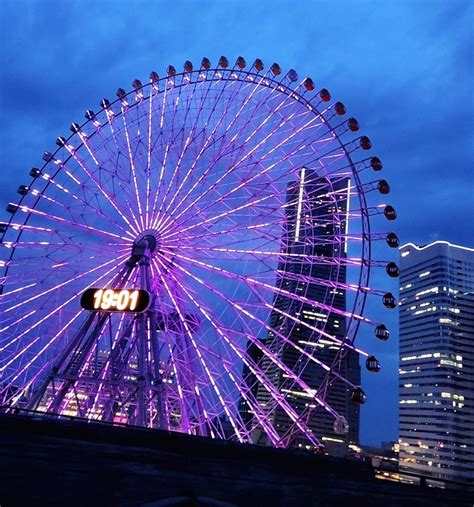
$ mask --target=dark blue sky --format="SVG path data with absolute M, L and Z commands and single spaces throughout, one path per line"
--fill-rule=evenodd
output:
M 68 134 L 71 121 L 82 121 L 85 109 L 97 109 L 101 97 L 114 98 L 118 86 L 130 89 L 133 78 L 146 79 L 152 69 L 162 74 L 169 63 L 180 69 L 186 58 L 198 64 L 204 55 L 215 61 L 222 53 L 232 61 L 241 53 L 249 62 L 259 56 L 267 65 L 276 60 L 284 69 L 295 68 L 300 76 L 308 75 L 345 103 L 350 115 L 357 118 L 384 164 L 384 172 L 392 187 L 391 201 L 400 215 L 394 228 L 404 242 L 426 243 L 439 238 L 474 247 L 473 98 L 473 40 L 474 5 L 471 0 L 365 1 L 192 1 L 156 2 L 131 0 L 100 1 L 2 0 L 0 6 L 1 77 L 0 82 L 0 208 L 16 196 L 16 186 L 27 181 L 30 167 L 40 164 L 42 151 L 54 149 L 56 136 Z M 394 335 L 389 343 L 374 346 L 385 367 L 378 376 L 364 379 L 369 398 L 362 415 L 362 442 L 371 443 L 397 438 L 397 339 Z M 393 314 L 389 323 L 397 325 Z

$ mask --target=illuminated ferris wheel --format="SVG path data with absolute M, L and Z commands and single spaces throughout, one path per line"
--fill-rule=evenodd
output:
M 0 401 L 4 410 L 24 409 L 249 442 L 262 442 L 281 447 L 302 443 L 319 447 L 320 421 L 330 421 L 337 433 L 347 433 L 348 418 L 331 403 L 331 392 L 338 390 L 360 405 L 366 396 L 346 367 L 348 357 L 361 354 L 369 371 L 379 371 L 379 360 L 358 348 L 355 341 L 359 327 L 383 340 L 388 339 L 387 327 L 364 316 L 366 297 L 374 296 L 382 307 L 395 308 L 393 294 L 369 287 L 369 274 L 373 266 L 387 271 L 389 276 L 399 276 L 395 263 L 371 259 L 371 242 L 381 239 L 394 249 L 399 243 L 395 233 L 370 231 L 369 219 L 376 214 L 393 221 L 396 210 L 377 199 L 390 191 L 387 182 L 378 178 L 382 163 L 369 153 L 371 140 L 356 133 L 360 127 L 354 118 L 346 119 L 344 104 L 333 100 L 326 89 L 317 90 L 311 78 L 299 79 L 294 69 L 284 73 L 276 63 L 267 70 L 258 58 L 249 68 L 242 56 L 232 65 L 222 56 L 214 69 L 206 57 L 198 70 L 187 60 L 181 73 L 170 65 L 164 78 L 152 71 L 148 84 L 135 79 L 131 93 L 119 88 L 116 101 L 102 100 L 99 112 L 87 111 L 85 124 L 72 123 L 70 137 L 58 137 L 56 151 L 43 153 L 44 166 L 30 170 L 31 182 L 18 188 L 21 199 L 6 206 L 11 218 L 1 224 L 0 369 Z

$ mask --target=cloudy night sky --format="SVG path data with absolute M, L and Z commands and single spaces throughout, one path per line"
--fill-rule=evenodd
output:
M 71 121 L 82 123 L 86 108 L 97 110 L 103 96 L 114 100 L 117 87 L 129 89 L 134 78 L 146 81 L 152 69 L 162 76 L 169 63 L 180 69 L 187 58 L 197 65 L 205 55 L 215 62 L 223 54 L 232 62 L 241 54 L 250 62 L 259 56 L 268 66 L 275 61 L 284 69 L 295 68 L 301 77 L 310 75 L 318 87 L 328 87 L 333 97 L 344 102 L 350 115 L 359 119 L 362 132 L 371 138 L 375 153 L 384 162 L 384 177 L 391 183 L 390 203 L 396 207 L 399 217 L 394 227 L 402 242 L 425 244 L 439 238 L 474 248 L 473 103 L 473 40 L 474 4 L 471 0 L 287 1 L 208 1 L 68 0 L 0 0 L 1 79 L 0 90 L 0 219 L 8 218 L 4 209 L 8 201 L 17 199 L 16 187 L 29 181 L 28 172 L 33 165 L 41 167 L 43 150 L 54 151 L 56 136 L 68 135 Z M 387 343 L 375 345 L 384 367 L 379 376 L 362 379 L 369 398 L 362 412 L 361 442 L 375 444 L 398 437 L 397 362 L 398 346 L 396 332 Z

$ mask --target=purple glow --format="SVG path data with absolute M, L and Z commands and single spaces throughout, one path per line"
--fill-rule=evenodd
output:
M 384 296 L 385 292 L 368 286 L 369 271 L 387 264 L 370 258 L 369 240 L 386 239 L 386 233 L 369 232 L 368 217 L 383 214 L 383 207 L 367 201 L 376 195 L 377 182 L 361 180 L 368 162 L 353 162 L 351 157 L 360 146 L 339 123 L 333 127 L 334 104 L 320 110 L 317 96 L 309 101 L 303 81 L 290 90 L 267 74 L 252 77 L 236 68 L 180 73 L 146 85 L 135 84 L 135 100 L 102 101 L 103 109 L 79 129 L 52 154 L 46 154 L 44 167 L 31 183 L 3 237 L 0 353 L 0 402 L 61 414 L 254 443 L 259 435 L 271 446 L 287 446 L 298 440 L 313 448 L 323 441 L 315 432 L 317 417 L 341 418 L 327 398 L 333 382 L 352 389 L 359 384 L 342 369 L 342 360 L 355 352 L 369 356 L 354 344 L 358 327 L 378 325 L 362 312 L 367 296 Z M 80 294 L 99 283 L 108 288 L 146 289 L 151 295 L 152 305 L 142 314 L 87 312 L 79 309 Z

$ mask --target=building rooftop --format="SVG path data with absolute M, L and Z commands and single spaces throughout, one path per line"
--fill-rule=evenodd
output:
M 401 250 L 410 247 L 415 249 L 419 251 L 424 250 L 436 245 L 443 245 L 471 252 L 474 252 L 474 248 L 464 247 L 466 246 L 457 245 L 447 241 L 442 240 L 438 240 L 431 243 L 424 245 L 416 245 L 410 242 L 403 245 L 398 248 Z

